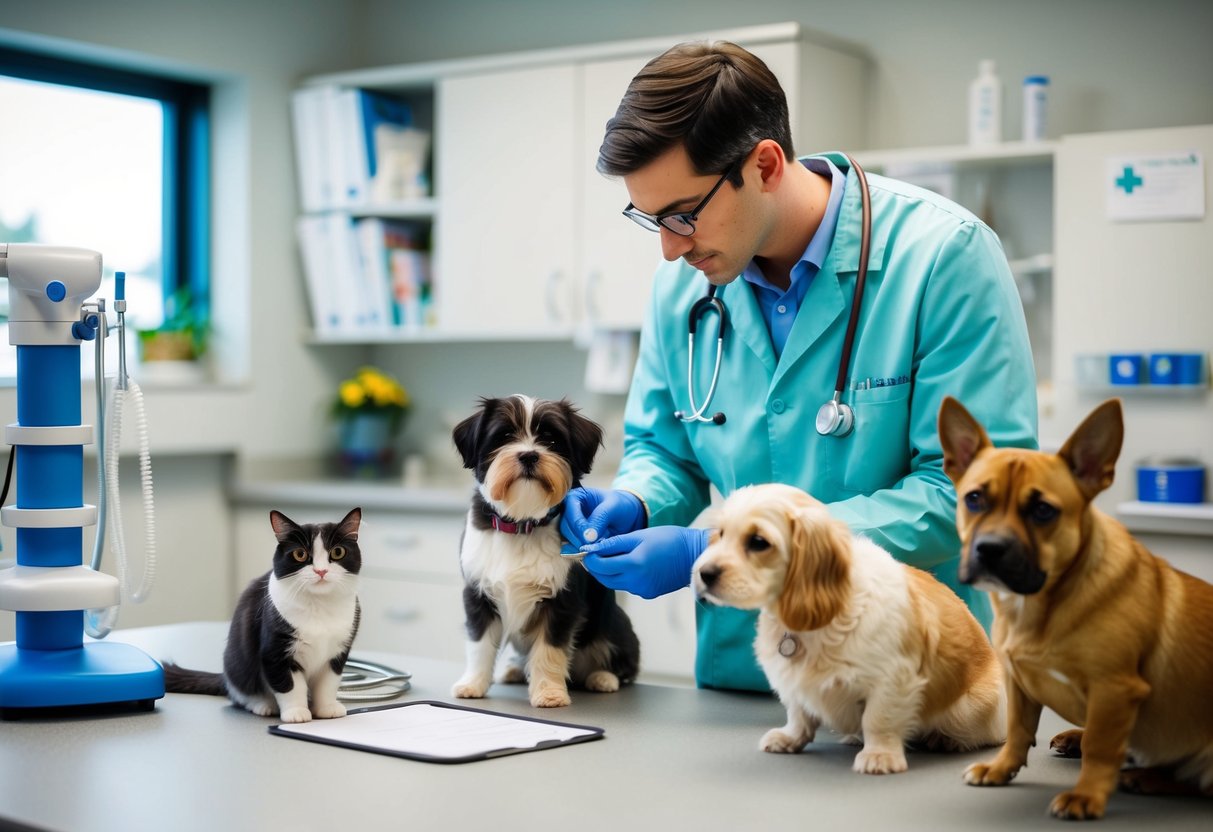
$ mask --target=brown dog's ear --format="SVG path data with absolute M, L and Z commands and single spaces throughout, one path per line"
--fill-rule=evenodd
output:
M 833 518 L 822 508 L 812 507 L 797 511 L 790 515 L 792 531 L 789 547 L 787 574 L 779 599 L 779 618 L 790 631 L 809 631 L 825 626 L 844 610 L 850 591 L 851 535 L 845 524 Z
M 1057 454 L 1066 461 L 1082 492 L 1088 501 L 1111 485 L 1114 479 L 1115 467 L 1123 442 L 1124 431 L 1121 399 L 1115 398 L 1101 403 L 1074 431 Z
M 945 396 L 941 405 L 938 417 L 938 430 L 944 455 L 944 471 L 954 483 L 961 479 L 978 453 L 992 444 L 984 429 L 959 401 L 950 396 Z

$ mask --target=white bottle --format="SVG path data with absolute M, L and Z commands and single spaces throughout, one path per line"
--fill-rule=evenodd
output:
M 986 59 L 979 62 L 979 76 L 969 84 L 969 143 L 973 145 L 986 145 L 999 143 L 1002 139 L 1002 87 L 1001 82 L 995 71 L 995 64 L 993 60 Z
M 1025 77 L 1023 84 L 1023 141 L 1028 142 L 1034 142 L 1043 141 L 1046 137 L 1046 125 L 1047 97 L 1049 81 L 1048 76 L 1034 75 Z

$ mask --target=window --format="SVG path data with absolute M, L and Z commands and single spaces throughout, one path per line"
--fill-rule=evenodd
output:
M 159 327 L 167 309 L 186 299 L 194 314 L 209 318 L 209 87 L 0 47 L 0 242 L 37 242 L 90 248 L 102 252 L 105 273 L 99 294 L 112 307 L 114 270 L 127 273 L 128 330 Z M 16 349 L 7 346 L 8 287 L 0 280 L 0 357 L 0 377 L 15 377 Z M 86 349 L 81 361 L 91 373 L 92 353 Z

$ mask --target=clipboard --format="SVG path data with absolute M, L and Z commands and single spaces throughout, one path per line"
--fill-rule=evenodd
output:
M 463 763 L 564 746 L 604 738 L 605 731 L 601 728 L 506 714 L 430 700 L 354 709 L 341 718 L 274 725 L 267 730 L 274 735 L 433 763 Z

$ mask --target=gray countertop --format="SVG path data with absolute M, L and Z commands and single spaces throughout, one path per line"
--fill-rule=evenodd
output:
M 605 740 L 461 765 L 438 765 L 282 738 L 266 732 L 274 722 L 234 708 L 222 698 L 171 694 L 157 702 L 154 712 L 117 716 L 19 721 L 0 724 L 0 817 L 42 829 L 130 832 L 137 830 L 288 830 L 421 829 L 732 830 L 772 828 L 879 830 L 1062 829 L 1045 811 L 1052 795 L 1074 784 L 1079 765 L 1036 747 L 1015 783 L 1005 788 L 975 789 L 960 780 L 965 766 L 992 753 L 955 754 L 911 753 L 905 774 L 877 777 L 850 772 L 855 749 L 824 733 L 803 754 L 768 755 L 757 750 L 760 735 L 783 722 L 783 709 L 772 697 L 639 684 L 612 695 L 574 691 L 571 707 L 536 714 L 521 686 L 494 686 L 479 708 L 604 727 Z M 206 622 L 117 631 L 110 639 L 135 644 L 152 655 L 202 669 L 219 670 L 227 624 Z M 1210 801 L 1115 794 L 1100 829 L 1208 829 L 1213 812 Z M 402 700 L 451 700 L 448 689 L 461 670 L 457 663 L 371 653 L 363 654 L 413 672 L 414 687 Z M 1046 710 L 1038 743 L 1067 725 Z

